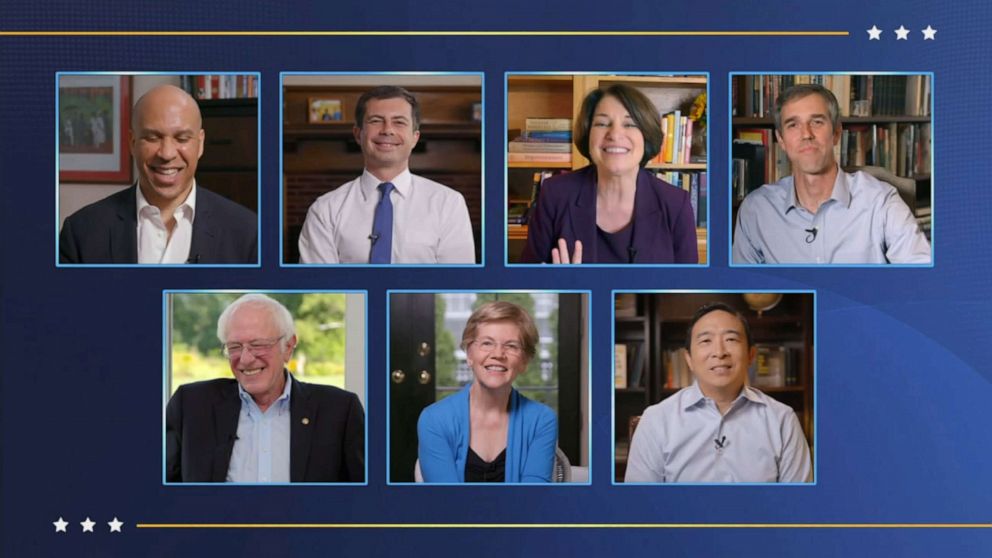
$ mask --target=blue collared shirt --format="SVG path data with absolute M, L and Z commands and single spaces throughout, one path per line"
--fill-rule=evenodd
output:
M 238 391 L 241 402 L 236 440 L 233 449 L 226 480 L 227 482 L 250 483 L 290 483 L 290 399 L 292 376 L 287 373 L 284 391 L 275 402 L 262 412 L 250 394 L 238 384 Z
M 838 170 L 831 197 L 822 204 L 815 214 L 802 207 L 797 200 L 792 176 L 755 190 L 745 198 L 740 207 L 733 243 L 733 263 L 738 264 L 927 264 L 931 262 L 930 246 L 911 212 L 894 188 L 861 171 L 850 174 Z
M 705 396 L 695 383 L 655 405 L 648 407 L 643 414 L 634 434 L 630 447 L 625 482 L 771 483 L 782 482 L 812 482 L 812 469 L 809 448 L 796 415 L 790 407 L 746 385 L 725 415 L 721 414 L 715 402 Z

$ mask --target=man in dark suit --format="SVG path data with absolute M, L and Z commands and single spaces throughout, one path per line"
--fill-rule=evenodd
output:
M 198 161 L 203 154 L 204 134 L 200 112 L 195 100 L 181 89 L 170 85 L 154 87 L 139 99 L 133 108 L 130 147 L 139 175 L 136 185 L 83 208 L 65 219 L 59 238 L 59 257 L 61 264 L 119 263 L 179 264 L 183 263 L 246 264 L 257 263 L 257 218 L 253 212 L 196 184 L 195 173 Z
M 356 395 L 338 388 L 299 382 L 283 368 L 290 359 L 297 342 L 292 316 L 284 306 L 263 294 L 246 294 L 227 307 L 218 320 L 218 332 L 235 378 L 198 382 L 181 386 L 169 401 L 166 412 L 166 482 L 229 482 L 252 483 L 309 482 L 364 482 L 364 411 Z

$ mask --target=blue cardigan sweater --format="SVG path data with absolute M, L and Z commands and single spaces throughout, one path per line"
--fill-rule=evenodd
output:
M 471 383 L 458 392 L 425 408 L 418 421 L 419 453 L 420 466 L 425 482 L 436 483 L 462 483 L 470 440 L 469 394 Z M 533 483 L 550 482 L 553 468 L 558 428 L 556 415 L 549 407 L 526 398 L 514 389 L 511 393 L 510 402 L 505 477 L 507 483 Z

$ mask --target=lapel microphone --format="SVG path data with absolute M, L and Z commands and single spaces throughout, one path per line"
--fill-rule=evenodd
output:
M 716 449 L 720 450 L 724 448 L 725 447 L 727 442 L 726 440 L 726 436 L 722 436 L 721 438 L 715 439 L 714 440 L 715 446 L 716 444 Z
M 803 229 L 807 234 L 805 241 L 807 244 L 811 244 L 816 238 L 818 231 L 818 227 L 814 227 L 809 229 Z

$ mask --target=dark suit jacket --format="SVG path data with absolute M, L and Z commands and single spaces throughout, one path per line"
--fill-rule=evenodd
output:
M 334 387 L 303 383 L 293 379 L 290 393 L 290 482 L 364 482 L 364 413 L 360 402 L 355 394 Z M 166 412 L 166 482 L 225 482 L 236 436 L 241 406 L 236 379 L 219 379 L 188 384 L 180 387 L 169 401 Z
M 78 210 L 65 220 L 59 238 L 59 258 L 61 263 L 92 264 L 137 264 L 137 202 L 136 185 Z M 253 264 L 258 262 L 257 245 L 257 217 L 253 212 L 198 185 L 196 189 L 196 210 L 194 218 L 189 263 L 220 264 Z
M 583 247 L 583 263 L 597 263 L 596 191 L 597 174 L 595 167 L 590 165 L 577 171 L 548 179 L 543 183 L 537 203 L 531 212 L 527 242 L 522 258 L 524 263 L 551 263 L 551 249 L 556 247 L 559 238 L 566 239 L 570 253 L 576 240 L 581 240 Z M 633 263 L 698 263 L 695 221 L 688 192 L 661 181 L 643 168 L 637 178 L 634 208 L 634 227 L 632 245 L 635 251 Z

